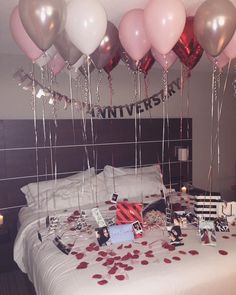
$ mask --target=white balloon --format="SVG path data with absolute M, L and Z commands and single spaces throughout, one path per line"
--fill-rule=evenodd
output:
M 107 18 L 105 10 L 97 0 L 71 0 L 67 6 L 67 18 L 66 22 L 65 29 L 72 43 L 84 54 L 89 55 L 98 47 L 104 36 L 106 31 L 107 23 Z
M 56 55 L 57 51 L 57 50 L 53 44 L 49 49 L 36 60 L 37 65 L 40 65 L 38 66 L 43 67 L 45 65 Z

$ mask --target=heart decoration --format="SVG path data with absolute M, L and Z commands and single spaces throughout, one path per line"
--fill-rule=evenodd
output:
M 180 38 L 174 47 L 173 50 L 183 64 L 190 70 L 196 66 L 196 65 L 199 61 L 202 55 L 204 50 L 198 42 L 195 35 L 194 34 L 194 17 L 187 17 L 183 33 L 182 33 Z

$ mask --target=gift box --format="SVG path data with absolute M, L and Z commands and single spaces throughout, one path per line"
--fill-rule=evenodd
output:
M 120 202 L 117 203 L 116 214 L 116 224 L 128 224 L 132 223 L 137 220 L 142 224 L 143 221 L 142 214 L 143 205 L 140 203 L 121 202 Z
M 109 227 L 109 231 L 112 245 L 113 244 L 117 243 L 121 243 L 128 242 L 134 240 L 134 235 L 133 228 L 132 224 L 121 224 L 119 225 L 114 225 Z
M 195 196 L 194 211 L 194 212 L 199 219 L 203 218 L 209 220 L 213 220 L 219 216 L 219 207 L 222 201 L 221 200 L 221 196 L 212 196 L 198 195 L 200 196 Z

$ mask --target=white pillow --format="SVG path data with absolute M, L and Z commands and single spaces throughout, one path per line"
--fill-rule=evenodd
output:
M 78 182 L 73 182 L 69 184 L 62 186 L 58 187 L 55 191 L 53 190 L 48 190 L 44 192 L 40 195 L 40 208 L 38 208 L 38 204 L 34 204 L 33 208 L 42 210 L 43 211 L 50 210 L 48 211 L 66 209 L 73 207 L 76 207 L 91 204 L 95 205 L 96 203 L 101 201 L 106 200 L 107 194 L 106 188 L 104 182 L 103 172 L 90 178 L 85 178 L 84 181 Z
M 112 177 L 121 176 L 129 174 L 136 174 L 136 170 L 135 168 L 117 167 L 106 165 L 104 168 L 104 173 L 105 177 Z M 138 175 L 142 174 L 151 173 L 157 173 L 157 175 L 161 175 L 161 169 L 159 164 L 154 164 L 154 165 L 143 167 L 137 168 L 137 173 Z
M 95 175 L 95 170 L 93 166 L 92 168 L 85 170 L 87 171 L 80 172 L 71 176 L 64 178 L 60 178 L 55 181 L 56 180 L 42 181 L 37 184 L 37 182 L 28 184 L 21 188 L 21 190 L 25 195 L 27 202 L 28 206 L 33 206 L 37 204 L 38 202 L 38 184 L 39 186 L 39 196 L 47 191 L 48 195 L 50 190 L 56 190 L 63 186 L 65 186 L 69 185 L 74 182 L 80 182 L 84 180 L 82 179 L 87 179 Z
M 110 177 L 106 178 L 106 185 L 108 193 L 108 200 L 112 195 L 113 193 L 117 193 L 119 199 L 128 198 L 139 198 L 151 195 L 156 194 L 160 195 L 160 191 L 166 192 L 166 189 L 161 180 L 159 176 L 155 173 L 148 173 L 140 175 L 129 174 L 115 177 L 114 180 Z

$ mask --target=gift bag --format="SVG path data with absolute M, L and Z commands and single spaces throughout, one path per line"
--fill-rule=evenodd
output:
M 200 221 L 199 226 L 201 242 L 202 245 L 208 245 L 215 246 L 216 244 L 216 238 L 214 222 L 210 221 Z
M 132 223 L 137 220 L 142 224 L 143 221 L 142 214 L 143 205 L 140 203 L 121 202 L 120 202 L 117 203 L 116 216 L 116 224 L 128 224 Z
M 134 240 L 134 235 L 133 228 L 132 224 L 122 224 L 118 225 L 114 225 L 109 227 L 109 231 L 111 239 L 111 242 L 112 244 L 117 243 L 121 243 L 130 241 Z

